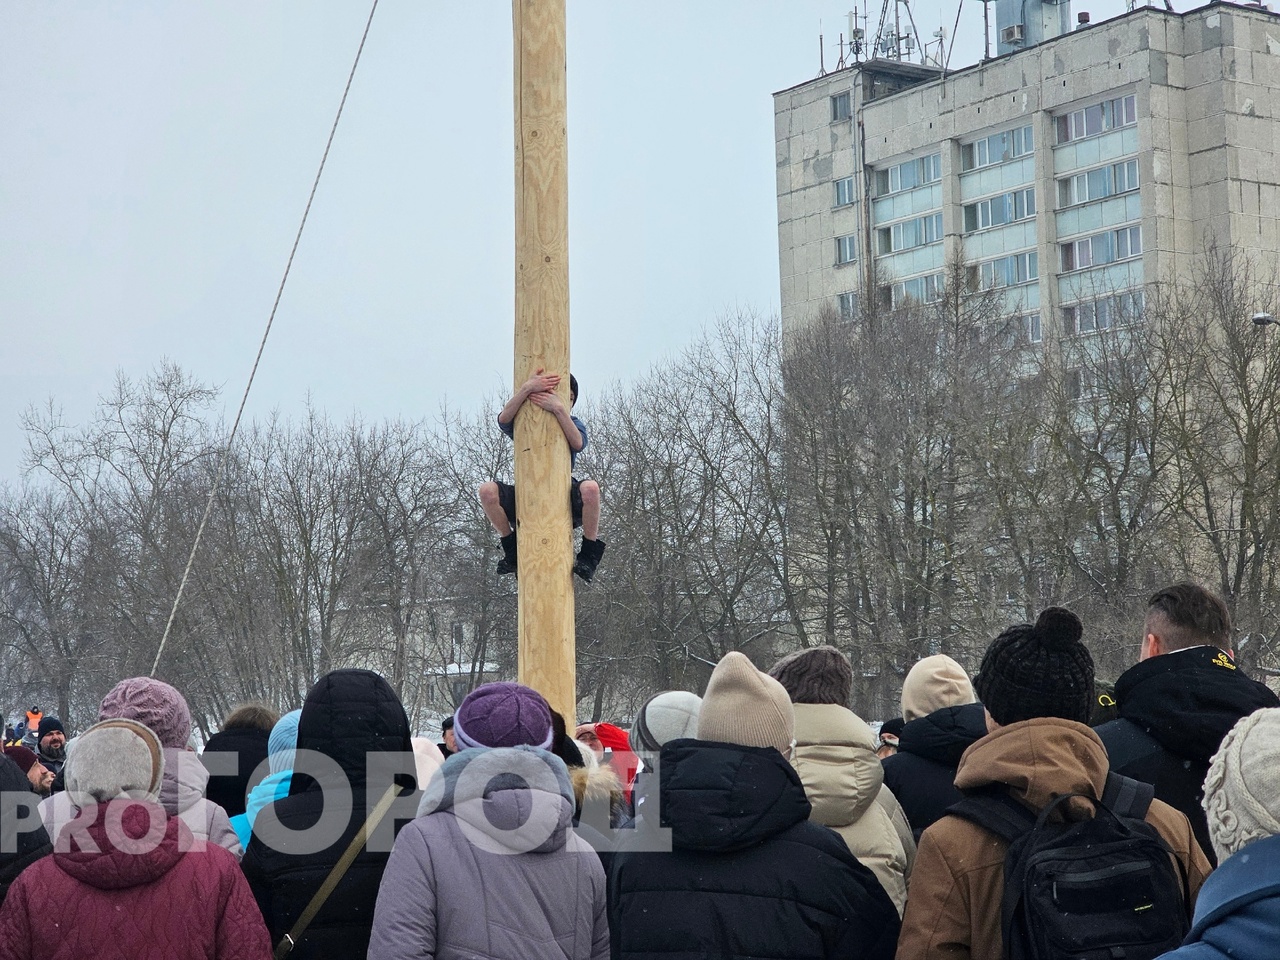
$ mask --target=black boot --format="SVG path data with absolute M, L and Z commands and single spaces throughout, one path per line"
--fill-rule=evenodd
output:
M 503 557 L 497 562 L 496 571 L 499 576 L 510 574 L 518 574 L 517 547 L 517 536 L 514 529 L 511 533 L 501 538 L 500 542 L 503 552 Z
M 604 553 L 606 545 L 603 540 L 589 540 L 584 537 L 581 543 L 581 547 L 573 567 L 573 572 L 587 583 L 591 583 L 598 565 Z

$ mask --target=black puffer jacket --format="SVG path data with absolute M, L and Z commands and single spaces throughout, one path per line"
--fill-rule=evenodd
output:
M 409 723 L 402 705 L 385 679 L 368 670 L 337 670 L 322 677 L 307 695 L 299 722 L 298 755 L 289 795 L 260 811 L 242 865 L 275 944 L 287 934 L 386 790 L 387 778 L 366 783 L 366 754 L 401 753 L 402 769 L 413 770 Z M 417 798 L 411 777 L 396 777 L 404 792 L 374 835 L 373 842 L 362 850 L 290 955 L 291 959 L 366 956 L 378 890 L 394 834 L 416 814 Z M 300 832 L 316 826 L 327 798 L 332 805 L 343 783 L 349 784 L 354 806 L 338 837 L 318 852 L 305 852 L 301 845 L 314 837 Z M 305 751 L 315 751 L 333 760 L 339 769 L 315 778 L 305 774 Z M 270 823 L 272 811 L 279 824 Z
M 9 887 L 18 874 L 29 865 L 52 851 L 52 844 L 36 810 L 39 798 L 32 790 L 27 776 L 17 764 L 7 757 L 0 755 L 0 792 L 21 794 L 20 801 L 27 801 L 28 807 L 21 822 L 16 814 L 17 804 L 11 810 L 6 806 L 4 819 L 0 824 L 0 903 L 3 903 Z M 11 836 L 11 831 L 17 831 L 15 836 Z M 21 829 L 33 826 L 31 830 Z
M 223 753 L 235 756 L 237 767 L 236 774 L 211 774 L 205 789 L 205 798 L 225 808 L 229 817 L 245 813 L 247 793 L 266 775 L 265 767 L 259 778 L 251 779 L 268 757 L 269 732 L 255 727 L 228 727 L 210 737 L 202 754 L 202 760 L 211 754 Z
M 983 704 L 970 705 L 947 707 L 911 721 L 904 726 L 899 741 L 898 752 L 883 761 L 884 781 L 904 809 L 917 843 L 925 829 L 942 817 L 948 807 L 963 798 L 954 784 L 956 770 L 962 755 L 969 746 L 987 734 Z
M 1214 647 L 1196 647 L 1150 658 L 1128 669 L 1117 681 L 1115 693 L 1120 718 L 1097 727 L 1097 732 L 1107 749 L 1113 771 L 1154 785 L 1156 797 L 1186 814 L 1209 861 L 1216 864 L 1201 803 L 1204 781 L 1210 762 L 1226 734 L 1243 717 L 1261 708 L 1280 706 L 1280 700 L 1268 687 L 1241 674 L 1228 654 Z
M 613 958 L 674 960 L 698 957 L 839 958 L 892 958 L 900 929 L 897 911 L 873 874 L 853 857 L 837 833 L 808 820 L 810 806 L 796 772 L 776 750 L 693 740 L 674 740 L 662 747 L 659 771 L 662 825 L 671 827 L 672 852 L 642 852 L 626 848 L 614 858 L 610 872 L 610 922 Z M 633 846 L 649 832 L 639 830 Z

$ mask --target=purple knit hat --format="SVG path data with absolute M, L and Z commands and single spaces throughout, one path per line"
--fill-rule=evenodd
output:
M 550 707 L 542 696 L 531 688 L 513 682 L 496 682 L 479 686 L 465 698 L 455 715 L 454 733 L 459 746 L 465 748 L 487 747 L 494 748 L 527 745 L 548 749 L 552 744 L 554 732 Z
M 178 690 L 165 682 L 146 677 L 136 677 L 121 681 L 105 696 L 100 705 L 99 720 L 122 718 L 136 721 L 152 729 L 164 748 L 185 748 L 190 740 L 192 720 L 187 702 Z

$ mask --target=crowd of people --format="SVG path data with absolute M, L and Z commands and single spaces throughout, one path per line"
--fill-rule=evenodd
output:
M 583 958 L 765 957 L 930 960 L 937 958 L 1259 958 L 1272 956 L 1280 924 L 1280 778 L 1280 699 L 1237 668 L 1227 607 L 1204 588 L 1185 582 L 1155 593 L 1144 616 L 1140 660 L 1101 694 L 1079 617 L 1058 606 L 993 638 L 974 677 L 944 653 L 919 660 L 904 677 L 900 721 L 874 729 L 850 709 L 854 677 L 849 659 L 829 645 L 800 649 L 762 670 L 738 651 L 717 663 L 702 694 L 663 690 L 646 700 L 627 729 L 603 721 L 570 727 L 536 690 L 511 682 L 487 683 L 468 693 L 435 742 L 415 735 L 394 689 L 374 671 L 341 668 L 326 675 L 283 717 L 264 705 L 239 706 L 197 755 L 188 704 L 176 688 L 152 677 L 123 679 L 101 701 L 97 721 L 69 743 L 61 723 L 33 708 L 6 742 L 0 772 L 0 960 L 47 958 Z

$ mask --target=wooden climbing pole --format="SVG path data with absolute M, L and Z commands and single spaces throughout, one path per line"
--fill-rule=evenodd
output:
M 515 131 L 515 304 L 514 383 L 517 387 L 539 367 L 562 375 L 558 393 L 569 404 L 569 335 L 566 26 L 565 0 L 513 0 Z M 515 419 L 515 473 L 518 521 L 518 669 L 520 682 L 540 691 L 573 729 L 576 721 L 574 598 L 572 582 L 572 530 L 569 504 L 570 454 L 562 432 L 552 415 L 527 403 Z

